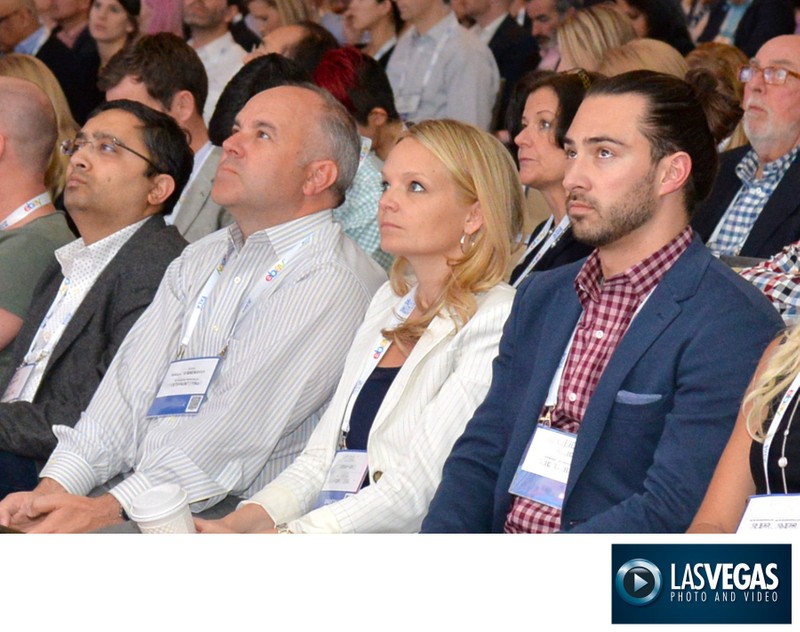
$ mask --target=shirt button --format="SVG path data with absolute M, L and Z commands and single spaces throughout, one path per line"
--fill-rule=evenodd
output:
M 214 332 L 218 332 L 220 328 L 219 327 L 218 325 L 214 325 L 212 329 L 213 329 Z
M 601 330 L 597 330 L 596 329 L 595 336 L 598 340 L 603 338 L 604 336 L 604 332 Z
M 234 282 L 235 284 L 239 284 L 241 281 L 241 277 L 238 276 L 234 278 Z
M 577 394 L 573 392 L 572 392 L 568 394 L 568 400 L 571 402 L 575 402 L 577 399 Z
M 376 484 L 379 481 L 382 476 L 382 471 L 376 471 L 373 475 L 373 480 Z

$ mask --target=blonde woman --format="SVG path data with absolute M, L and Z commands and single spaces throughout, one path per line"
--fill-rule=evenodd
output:
M 257 29 L 262 38 L 281 26 L 287 26 L 297 24 L 303 21 L 314 20 L 303 0 L 249 0 L 248 5 L 248 10 Z
M 622 46 L 608 50 L 603 56 L 598 68 L 599 73 L 608 76 L 613 76 L 635 70 L 650 70 L 671 75 L 680 79 L 684 78 L 688 70 L 687 62 L 677 50 L 665 42 L 649 38 L 644 38 L 631 41 Z
M 74 138 L 80 129 L 73 117 L 62 88 L 55 77 L 46 65 L 33 56 L 14 54 L 0 56 L 0 76 L 13 77 L 28 80 L 40 87 L 51 100 L 56 114 L 58 133 L 58 141 L 55 145 L 45 177 L 45 183 L 53 200 L 57 199 L 63 191 L 65 184 L 65 175 L 69 158 L 59 150 L 60 144 L 63 140 Z
M 556 32 L 561 59 L 557 70 L 564 71 L 580 68 L 589 71 L 597 70 L 603 54 L 610 49 L 621 46 L 637 37 L 635 30 L 629 19 L 609 4 L 599 4 L 577 11 L 565 19 Z
M 514 294 L 502 281 L 513 237 L 512 219 L 522 216 L 521 188 L 512 159 L 499 141 L 474 127 L 450 120 L 423 121 L 403 134 L 383 167 L 384 190 L 379 209 L 382 248 L 396 256 L 389 281 L 375 296 L 351 348 L 337 391 L 301 456 L 275 480 L 236 511 L 219 521 L 195 521 L 200 532 L 412 532 L 418 530 L 441 476 L 444 460 L 489 388 L 492 362 Z M 325 482 L 329 475 L 338 476 L 344 471 L 356 472 L 337 490 Z
M 800 492 L 800 400 L 800 327 L 796 326 L 772 343 L 766 350 L 746 395 L 731 437 L 722 455 L 703 501 L 688 532 L 701 533 L 734 533 L 741 520 L 749 497 L 755 494 L 788 494 Z

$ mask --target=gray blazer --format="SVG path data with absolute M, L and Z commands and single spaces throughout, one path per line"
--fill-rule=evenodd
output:
M 169 263 L 178 256 L 187 244 L 175 228 L 166 226 L 162 216 L 158 215 L 145 222 L 124 245 L 101 273 L 73 316 L 52 353 L 33 402 L 0 403 L 0 449 L 44 462 L 57 444 L 51 426 L 58 424 L 74 426 L 88 404 L 126 334 L 152 300 Z M 63 280 L 60 265 L 55 260 L 39 280 L 23 326 L 13 345 L 13 364 L 0 377 L 0 394 L 4 391 L 27 351 Z
M 214 146 L 206 160 L 195 178 L 186 190 L 179 212 L 175 218 L 174 225 L 188 242 L 193 242 L 232 223 L 232 219 L 225 209 L 213 201 L 210 195 L 222 151 L 220 147 Z

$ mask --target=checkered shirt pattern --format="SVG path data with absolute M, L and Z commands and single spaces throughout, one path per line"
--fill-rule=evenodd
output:
M 750 150 L 741 160 L 734 171 L 742 182 L 742 186 L 723 216 L 707 244 L 708 248 L 717 256 L 724 255 L 738 256 L 756 220 L 797 155 L 800 145 L 773 162 L 764 165 L 762 177 L 757 180 L 758 159 L 754 150 Z
M 603 279 L 601 265 L 597 251 L 593 252 L 582 267 L 573 283 L 583 309 L 567 359 L 558 392 L 558 398 L 553 413 L 552 426 L 573 433 L 577 432 L 592 395 L 612 355 L 629 326 L 638 308 L 658 284 L 664 275 L 691 243 L 693 230 L 687 226 L 677 237 L 642 261 L 623 272 L 608 279 Z M 522 497 L 516 497 L 508 514 L 504 528 L 507 533 L 550 533 L 560 529 L 561 511 Z
M 796 242 L 787 246 L 780 252 L 768 260 L 750 268 L 745 268 L 739 272 L 742 277 L 754 285 L 765 294 L 787 323 L 795 323 L 800 315 L 800 242 Z

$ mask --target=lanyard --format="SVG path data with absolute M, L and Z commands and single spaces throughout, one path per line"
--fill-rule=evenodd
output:
M 4 220 L 0 222 L 0 230 L 5 230 L 16 224 L 33 212 L 46 205 L 51 203 L 51 197 L 49 192 L 45 192 L 31 199 L 16 209 L 10 214 Z
M 345 440 L 350 428 L 350 418 L 358 396 L 363 386 L 390 346 L 392 341 L 381 336 L 361 370 L 359 377 L 350 394 L 344 413 L 340 437 L 340 449 L 345 449 Z M 415 285 L 396 305 L 389 323 L 386 329 L 392 329 L 405 321 L 416 307 L 415 298 L 417 289 Z
M 430 79 L 435 66 L 448 41 L 455 31 L 454 27 L 450 26 L 437 44 L 430 59 L 419 90 L 419 94 L 422 94 Z M 408 67 L 406 67 L 403 72 L 400 82 L 400 88 L 397 94 L 405 96 L 405 88 L 408 71 Z M 415 61 L 419 51 L 415 51 L 414 59 Z
M 800 372 L 794 379 L 789 388 L 784 395 L 777 409 L 768 429 L 762 448 L 762 457 L 767 494 L 771 493 L 767 468 L 768 462 L 768 454 L 775 435 L 782 421 L 789 404 L 800 387 Z
M 41 340 L 45 328 L 52 317 L 61 301 L 64 300 L 69 288 L 71 282 L 69 278 L 64 278 L 57 293 L 56 297 L 41 323 L 36 335 L 32 341 L 28 351 L 23 360 L 24 364 L 35 364 L 49 356 L 59 340 L 74 314 L 70 312 L 58 323 L 56 328 L 45 342 L 45 344 L 34 354 L 37 343 Z
M 534 256 L 513 284 L 515 288 L 524 280 L 546 252 L 556 244 L 561 237 L 571 225 L 569 217 L 565 216 L 559 223 L 543 244 L 541 248 Z M 527 248 L 523 259 L 528 256 L 547 235 L 554 222 L 553 216 L 550 216 L 546 224 Z
M 276 286 L 275 282 L 293 257 L 313 240 L 313 233 L 294 244 L 285 255 L 269 267 L 265 275 L 259 280 L 240 305 L 236 319 L 219 356 L 224 356 L 237 327 L 244 319 L 253 305 L 268 291 L 273 291 Z M 202 288 L 185 328 L 180 344 L 178 359 L 182 359 L 204 308 L 212 291 L 216 285 L 234 249 L 233 245 L 231 245 Z

